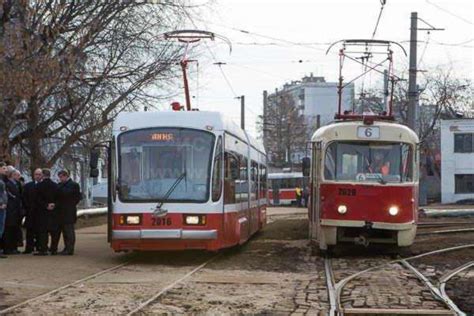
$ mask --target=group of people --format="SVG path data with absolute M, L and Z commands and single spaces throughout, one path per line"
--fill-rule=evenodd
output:
M 77 205 L 81 199 L 80 186 L 71 179 L 67 170 L 62 170 L 58 172 L 59 183 L 54 182 L 51 178 L 51 169 L 36 169 L 33 174 L 33 180 L 25 184 L 20 172 L 13 167 L 0 162 L 0 258 L 6 258 L 7 256 L 21 253 L 41 256 L 52 255 L 73 255 L 75 243 L 75 225 L 77 218 Z M 58 253 L 58 247 L 61 235 L 63 236 L 64 249 Z M 24 243 L 22 225 L 26 230 L 26 240 Z M 24 245 L 24 251 L 20 253 L 19 248 Z

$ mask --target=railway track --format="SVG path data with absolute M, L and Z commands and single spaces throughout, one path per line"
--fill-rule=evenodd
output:
M 68 298 L 75 299 L 75 290 L 79 290 L 82 294 L 91 282 L 112 273 L 117 273 L 124 272 L 133 268 L 137 263 L 134 259 L 100 271 L 83 278 L 62 286 L 53 290 L 22 302 L 4 309 L 0 311 L 0 315 L 20 312 L 29 313 L 28 307 L 34 310 L 36 304 L 44 304 L 45 301 L 50 301 L 54 303 L 55 298 L 60 297 L 59 303 L 63 304 Z M 221 255 L 218 253 L 209 258 L 205 258 L 196 266 L 189 271 L 188 269 L 169 281 L 158 289 L 154 291 L 152 295 L 137 299 L 135 291 L 130 291 L 129 308 L 125 311 L 121 311 L 120 314 L 133 315 L 139 314 L 142 310 L 148 306 L 171 289 L 184 281 L 213 261 Z M 102 306 L 106 310 L 98 311 L 100 313 L 117 313 L 106 309 L 110 307 L 106 304 Z M 101 300 L 99 292 L 95 300 Z M 68 294 L 68 291 L 73 292 Z
M 329 315 L 347 315 L 370 314 L 392 314 L 443 315 L 465 315 L 446 294 L 445 287 L 446 282 L 454 276 L 467 269 L 474 266 L 474 262 L 469 262 L 445 275 L 436 286 L 431 282 L 417 269 L 408 262 L 410 261 L 432 255 L 440 254 L 470 248 L 474 248 L 474 244 L 470 244 L 460 246 L 450 247 L 424 253 L 414 256 L 406 258 L 388 261 L 352 274 L 336 282 L 332 266 L 332 259 L 328 257 L 325 258 L 325 267 L 327 287 L 330 306 Z M 348 308 L 342 306 L 342 294 L 345 287 L 348 283 L 383 268 L 387 268 L 395 271 L 397 267 L 405 267 L 404 271 L 409 270 L 413 275 L 427 286 L 436 300 L 444 304 L 445 309 L 407 309 L 354 307 Z M 399 273 L 405 273 L 401 269 Z

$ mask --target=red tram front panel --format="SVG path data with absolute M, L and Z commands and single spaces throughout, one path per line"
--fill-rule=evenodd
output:
M 320 185 L 320 206 L 321 212 L 320 216 L 321 220 L 327 219 L 340 221 L 342 226 L 345 221 L 357 221 L 400 224 L 416 222 L 417 218 L 416 205 L 417 205 L 415 187 L 411 185 L 402 186 L 402 185 L 393 186 L 389 185 L 366 185 L 334 184 L 324 183 Z M 394 215 L 388 214 L 391 207 L 398 207 L 398 214 Z M 338 212 L 338 207 L 342 205 L 346 206 L 347 210 L 343 215 Z
M 173 250 L 196 249 L 216 250 L 238 244 L 246 240 L 266 223 L 266 204 L 259 207 L 235 212 L 228 212 L 221 214 L 170 213 L 162 217 L 154 217 L 152 213 L 114 214 L 111 246 L 115 251 L 136 250 Z M 186 224 L 185 216 L 199 217 L 198 224 Z M 139 224 L 127 224 L 127 216 L 139 218 Z M 241 232 L 241 227 L 248 227 L 241 224 L 244 219 L 250 227 L 254 227 L 253 231 L 245 229 Z

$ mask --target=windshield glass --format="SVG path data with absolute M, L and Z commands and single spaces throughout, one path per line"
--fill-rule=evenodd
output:
M 190 201 L 203 202 L 208 200 L 210 180 L 210 165 L 212 152 L 214 144 L 214 135 L 208 132 L 188 129 L 168 128 L 154 128 L 127 132 L 119 135 L 119 180 L 120 188 L 119 193 L 122 201 L 160 201 L 177 180 L 182 177 L 176 187 L 166 201 Z
M 412 147 L 408 144 L 403 143 L 371 142 L 333 142 L 327 148 L 325 158 L 324 176 L 326 180 L 341 181 L 371 182 L 388 183 L 396 183 L 413 181 L 413 154 Z

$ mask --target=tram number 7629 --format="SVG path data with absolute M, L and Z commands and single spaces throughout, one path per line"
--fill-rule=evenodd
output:
M 172 222 L 171 218 L 162 217 L 164 218 L 156 217 L 152 217 L 152 225 L 155 226 L 169 226 L 173 223 Z

